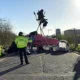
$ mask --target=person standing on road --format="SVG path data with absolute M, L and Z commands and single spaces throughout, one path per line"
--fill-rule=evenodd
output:
M 23 54 L 24 56 L 26 65 L 27 64 L 29 64 L 28 59 L 26 53 L 27 55 L 26 48 L 28 44 L 28 37 L 23 36 L 23 32 L 19 32 L 18 36 L 16 37 L 15 42 L 17 46 L 19 53 L 20 57 L 21 65 L 23 65 Z
M 33 45 L 32 47 L 33 43 L 33 38 L 30 34 L 29 37 L 29 44 L 28 42 L 30 52 L 32 52 L 32 49 Z
M 4 54 L 4 49 L 2 45 L 0 45 L 0 57 L 4 56 L 4 55 L 3 52 Z
M 2 57 L 2 46 L 0 46 L 0 57 Z

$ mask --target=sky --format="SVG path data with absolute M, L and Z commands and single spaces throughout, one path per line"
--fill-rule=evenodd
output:
M 80 0 L 0 0 L 0 18 L 5 18 L 3 19 L 9 20 L 9 21 L 13 27 L 12 30 L 14 33 L 19 34 L 17 33 L 21 31 L 24 32 L 26 34 L 30 33 L 31 32 L 36 30 L 38 26 L 38 22 L 37 22 L 35 17 L 33 13 L 34 12 L 36 12 L 37 14 L 38 10 L 43 9 L 44 9 L 45 13 L 45 18 L 48 19 L 48 24 L 43 30 L 44 34 L 47 35 L 55 34 L 55 29 L 60 28 L 62 33 L 63 33 L 63 31 L 68 29 L 72 29 L 77 28 L 75 29 L 80 29 Z

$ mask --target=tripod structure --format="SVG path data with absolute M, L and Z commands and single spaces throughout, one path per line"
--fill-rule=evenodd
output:
M 39 28 L 40 30 L 40 34 L 44 35 L 44 33 L 40 23 L 41 22 L 37 20 L 37 17 L 35 11 L 34 13 L 35 17 L 37 22 L 38 22 L 38 26 L 36 31 L 38 32 Z
M 40 21 L 37 20 L 37 17 L 35 11 L 34 13 L 35 17 L 37 22 L 38 22 L 38 26 L 36 31 L 38 32 L 38 29 L 40 29 L 40 34 L 44 36 L 45 36 L 43 30 L 41 26 Z M 45 40 L 47 44 L 48 45 L 49 45 L 47 39 L 45 37 Z
M 36 31 L 38 32 L 39 28 L 40 30 L 40 34 L 43 35 L 44 35 L 43 29 L 42 29 L 41 25 L 39 25 Z

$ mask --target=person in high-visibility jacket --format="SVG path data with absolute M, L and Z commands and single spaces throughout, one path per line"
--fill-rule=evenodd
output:
M 21 65 L 23 65 L 23 54 L 24 56 L 26 65 L 27 64 L 29 64 L 28 59 L 26 53 L 27 55 L 26 48 L 28 44 L 28 40 L 29 41 L 27 37 L 23 36 L 23 32 L 19 32 L 18 36 L 19 34 L 19 36 L 16 37 L 15 42 L 19 52 L 20 57 Z
M 30 51 L 32 51 L 32 47 L 33 43 L 32 45 L 33 41 L 31 34 L 30 36 L 29 34 L 29 39 L 28 46 Z
M 1 44 L 0 46 L 0 57 L 4 56 L 3 55 L 2 50 L 3 50 L 3 46 Z
M 0 58 L 2 55 L 2 46 L 0 46 Z

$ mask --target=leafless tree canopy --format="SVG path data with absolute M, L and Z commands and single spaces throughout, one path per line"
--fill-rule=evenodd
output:
M 13 40 L 14 40 L 16 35 L 12 32 L 12 25 L 10 25 L 10 24 L 7 20 L 1 19 L 0 20 L 0 45 L 7 46 L 9 46 Z

